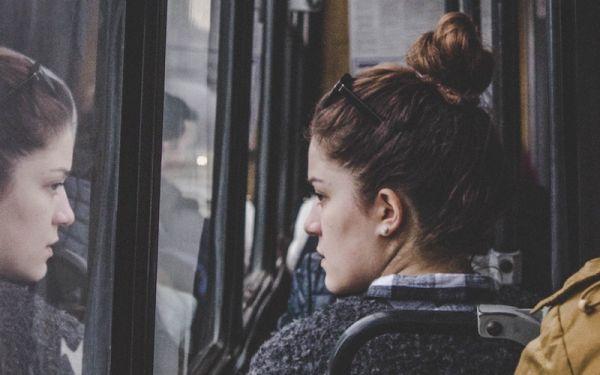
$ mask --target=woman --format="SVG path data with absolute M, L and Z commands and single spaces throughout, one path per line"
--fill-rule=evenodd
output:
M 532 310 L 532 314 L 546 308 L 548 309 L 541 323 L 540 335 L 529 343 L 523 351 L 515 375 L 546 374 L 600 374 L 600 343 L 597 338 L 597 333 L 600 328 L 600 258 L 595 258 L 586 262 L 582 268 L 568 278 L 561 289 L 539 302 Z
M 426 310 L 471 310 L 479 303 L 519 304 L 515 299 L 500 299 L 493 280 L 473 273 L 470 267 L 470 257 L 488 250 L 493 226 L 511 193 L 501 144 L 486 112 L 478 106 L 478 98 L 490 83 L 493 67 L 492 54 L 483 49 L 475 28 L 468 17 L 460 13 L 449 13 L 440 20 L 435 31 L 423 34 L 411 48 L 407 56 L 408 66 L 380 65 L 363 71 L 355 77 L 344 76 L 331 92 L 320 101 L 310 125 L 310 143 L 308 159 L 308 178 L 319 200 L 305 221 L 305 231 L 319 238 L 317 250 L 322 256 L 326 287 L 337 296 L 356 295 L 341 299 L 306 318 L 289 324 L 263 345 L 252 360 L 249 374 L 301 373 L 306 374 L 324 373 L 334 345 L 344 330 L 357 320 L 371 313 L 393 309 Z M 353 362 L 353 373 L 452 373 L 512 373 L 521 351 L 516 345 L 481 340 L 477 338 L 407 334 L 382 336 L 368 343 Z
M 58 226 L 71 224 L 75 218 L 63 186 L 71 167 L 77 116 L 71 93 L 63 82 L 50 71 L 17 52 L 0 47 L 0 224 L 0 331 L 0 373 L 60 373 L 79 372 L 82 342 L 82 326 L 76 319 L 46 303 L 28 290 L 28 286 L 46 276 L 48 259 L 53 255 L 53 246 L 58 240 Z

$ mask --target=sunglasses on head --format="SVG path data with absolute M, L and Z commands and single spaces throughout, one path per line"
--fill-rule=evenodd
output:
M 34 80 L 38 80 L 44 82 L 54 95 L 55 91 L 55 87 L 52 81 L 44 72 L 39 62 L 35 62 L 31 67 L 29 75 L 25 79 L 4 95 L 0 99 L 0 104 L 5 102 L 21 90 L 28 84 Z
M 358 110 L 364 115 L 370 118 L 374 123 L 380 123 L 384 121 L 382 117 L 378 115 L 376 111 L 356 95 L 352 90 L 352 86 L 354 79 L 350 74 L 347 73 L 342 76 L 322 102 L 322 108 L 328 107 L 339 99 L 340 95 L 346 99 Z

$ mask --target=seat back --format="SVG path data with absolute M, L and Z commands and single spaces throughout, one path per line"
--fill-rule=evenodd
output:
M 539 334 L 541 316 L 529 316 L 525 310 L 505 305 L 478 305 L 477 310 L 467 311 L 422 311 L 396 310 L 374 313 L 359 320 L 346 329 L 339 339 L 329 360 L 328 374 L 333 375 L 350 374 L 352 360 L 361 347 L 370 340 L 380 335 L 391 333 L 424 334 L 438 334 L 462 336 L 478 336 L 491 339 L 506 339 L 514 341 L 524 346 Z

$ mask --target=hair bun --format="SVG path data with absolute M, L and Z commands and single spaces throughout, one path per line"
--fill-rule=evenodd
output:
M 419 74 L 464 96 L 477 96 L 483 92 L 490 83 L 493 71 L 493 57 L 491 52 L 483 48 L 480 38 L 475 26 L 467 15 L 459 12 L 451 12 L 444 15 L 437 24 L 435 31 L 424 33 L 410 48 L 407 54 L 407 64 L 416 70 Z

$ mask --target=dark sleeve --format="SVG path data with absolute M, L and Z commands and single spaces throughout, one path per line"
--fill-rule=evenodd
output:
M 308 316 L 317 310 L 331 303 L 335 300 L 335 296 L 326 289 L 325 284 L 325 273 L 320 266 L 321 257 L 313 251 L 305 254 L 302 258 L 293 276 L 292 285 L 288 302 L 288 314 L 291 320 Z

